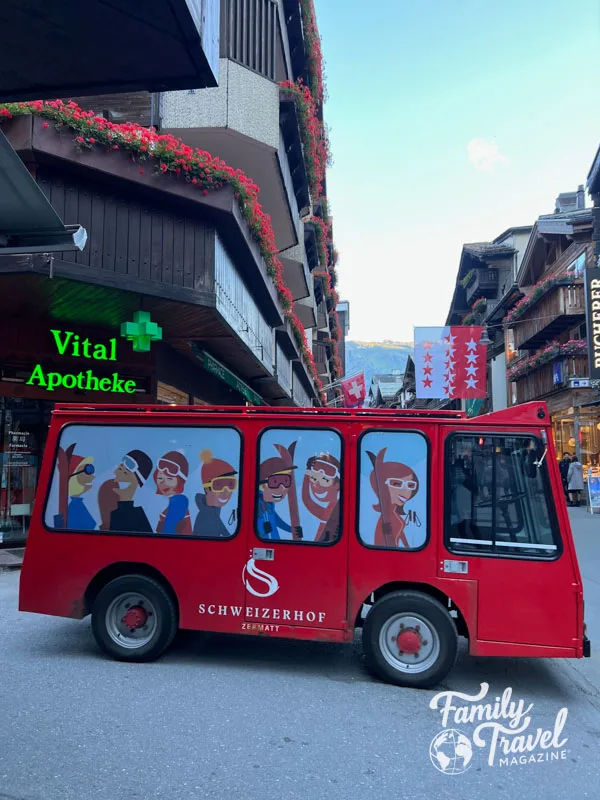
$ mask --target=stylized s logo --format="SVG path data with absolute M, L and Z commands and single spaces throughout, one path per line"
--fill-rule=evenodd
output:
M 257 567 L 254 558 L 251 558 L 244 567 L 242 573 L 242 579 L 248 591 L 253 595 L 259 597 L 268 597 L 272 595 L 278 590 L 279 586 L 277 579 L 273 576 Z M 266 590 L 260 591 L 254 588 L 249 579 L 251 578 L 263 584 Z

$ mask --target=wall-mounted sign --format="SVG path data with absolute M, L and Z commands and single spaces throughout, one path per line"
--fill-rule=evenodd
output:
M 563 366 L 561 361 L 555 361 L 553 367 L 553 381 L 554 385 L 558 385 L 562 384 L 563 380 Z
M 122 394 L 132 394 L 136 392 L 136 380 L 122 378 L 116 370 L 110 377 L 98 377 L 92 368 L 74 373 L 67 373 L 51 371 L 46 372 L 40 362 L 34 368 L 26 385 L 36 385 L 50 392 L 60 388 Z M 82 338 L 73 331 L 54 329 L 50 330 L 59 356 L 73 357 L 93 362 L 117 362 L 117 338 L 110 338 L 107 343 L 92 342 L 89 338 Z
M 571 388 L 590 388 L 590 380 L 588 379 L 571 378 L 569 382 Z
M 588 348 L 589 374 L 590 378 L 596 380 L 600 379 L 600 268 L 596 267 L 585 270 L 586 323 L 588 335 Z
M 220 379 L 247 399 L 251 403 L 255 405 L 263 405 L 263 401 L 261 397 L 226 367 L 205 351 L 201 351 L 194 347 L 194 351 L 198 357 L 200 357 L 206 370 Z
M 135 352 L 149 352 L 151 348 L 151 341 L 162 341 L 162 328 L 156 323 L 152 321 L 148 312 L 142 311 L 138 311 L 134 313 L 132 322 L 126 322 L 121 325 L 121 336 L 132 342 L 132 347 Z

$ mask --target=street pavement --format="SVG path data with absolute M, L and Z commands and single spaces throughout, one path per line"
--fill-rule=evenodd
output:
M 521 798 L 528 795 L 560 800 L 567 797 L 600 798 L 597 770 L 600 730 L 600 642 L 600 519 L 575 508 L 571 514 L 585 587 L 586 614 L 593 655 L 585 660 L 472 659 L 463 651 L 445 686 L 429 691 L 401 689 L 374 681 L 365 671 L 358 645 L 332 645 L 183 633 L 163 660 L 149 665 L 127 665 L 104 659 L 96 650 L 88 623 L 17 613 L 18 572 L 0 573 L 0 800 L 234 800 L 354 800 L 388 798 L 419 800 L 474 797 Z M 476 695 L 482 682 L 489 682 L 491 703 L 510 686 L 514 700 L 523 699 L 532 719 L 527 732 L 553 728 L 560 708 L 569 710 L 562 734 L 558 760 L 521 764 L 488 764 L 489 747 L 476 748 L 467 772 L 445 775 L 431 764 L 430 743 L 443 728 L 439 711 L 428 708 L 432 696 L 444 689 Z M 472 736 L 475 723 L 447 724 Z

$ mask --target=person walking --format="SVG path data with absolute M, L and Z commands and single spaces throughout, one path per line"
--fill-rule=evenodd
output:
M 568 489 L 568 473 L 571 462 L 571 457 L 569 453 L 565 452 L 563 455 L 562 459 L 559 463 L 559 468 L 565 496 L 567 503 L 569 502 Z
M 570 505 L 577 507 L 580 505 L 580 495 L 584 488 L 583 477 L 583 466 L 575 454 L 569 466 L 567 477 L 568 481 L 568 490 L 571 497 L 571 501 Z

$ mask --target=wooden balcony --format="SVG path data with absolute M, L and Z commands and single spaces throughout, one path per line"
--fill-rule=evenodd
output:
M 551 288 L 539 301 L 529 308 L 525 315 L 515 322 L 514 329 L 514 341 L 515 349 L 536 349 L 555 338 L 567 328 L 585 319 L 585 308 L 584 287 L 581 281 L 577 281 L 566 284 L 558 284 Z
M 466 288 L 466 301 L 470 307 L 474 301 L 480 297 L 492 298 L 496 296 L 498 288 L 499 278 L 498 269 L 476 269 L 474 275 Z
M 568 386 L 569 378 L 586 378 L 589 374 L 588 360 L 587 356 L 559 357 L 562 364 L 562 380 L 558 383 L 554 383 L 554 366 L 556 361 L 545 364 L 538 369 L 531 371 L 516 381 L 517 397 L 517 404 L 540 399 Z

